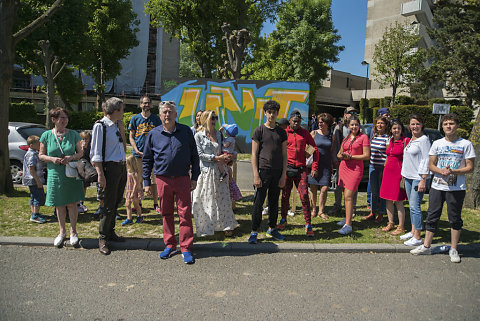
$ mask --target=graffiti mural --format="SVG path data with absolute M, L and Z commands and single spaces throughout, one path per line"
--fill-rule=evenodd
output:
M 287 117 L 294 110 L 299 110 L 302 115 L 304 122 L 308 121 L 308 104 L 309 84 L 305 82 L 287 82 L 231 80 L 223 81 L 211 81 L 204 79 L 184 81 L 161 96 L 163 101 L 173 101 L 177 104 L 178 122 L 189 126 L 193 125 L 196 112 L 200 110 L 214 110 L 219 117 L 218 125 L 237 123 L 239 131 L 237 138 L 237 146 L 240 152 L 249 152 L 253 131 L 265 121 L 262 107 L 265 102 L 272 99 L 280 103 L 279 118 Z

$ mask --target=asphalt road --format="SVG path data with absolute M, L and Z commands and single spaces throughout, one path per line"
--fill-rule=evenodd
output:
M 196 265 L 186 266 L 179 255 L 165 261 L 158 259 L 158 251 L 116 251 L 106 258 L 95 250 L 65 248 L 61 249 L 38 247 L 0 246 L 1 277 L 0 286 L 0 320 L 7 320 L 403 320 L 480 320 L 480 257 L 464 256 L 461 264 L 451 264 L 447 255 L 440 255 L 415 257 L 409 254 L 357 254 L 323 253 L 298 254 L 290 253 L 220 256 L 198 253 Z

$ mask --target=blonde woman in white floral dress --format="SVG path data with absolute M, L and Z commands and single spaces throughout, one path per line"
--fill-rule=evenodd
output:
M 197 236 L 202 236 L 213 235 L 215 231 L 224 231 L 226 236 L 231 236 L 233 231 L 238 225 L 233 212 L 228 183 L 228 180 L 220 181 L 220 176 L 219 165 L 224 164 L 230 161 L 232 156 L 221 153 L 221 133 L 215 129 L 216 122 L 218 118 L 214 111 L 206 111 L 201 114 L 200 122 L 201 126 L 196 130 L 195 139 L 200 160 L 200 165 L 201 173 L 197 182 L 197 188 L 194 190 L 192 210 L 194 216 Z

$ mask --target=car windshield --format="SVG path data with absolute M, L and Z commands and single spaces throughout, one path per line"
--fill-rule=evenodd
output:
M 45 128 L 41 127 L 31 126 L 33 127 L 23 127 L 18 129 L 19 134 L 25 139 L 32 135 L 35 135 L 39 137 L 47 130 Z

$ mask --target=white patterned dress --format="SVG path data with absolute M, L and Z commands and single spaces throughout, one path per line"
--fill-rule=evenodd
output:
M 197 185 L 193 195 L 192 211 L 194 216 L 197 236 L 202 236 L 213 235 L 215 231 L 227 231 L 235 229 L 238 225 L 233 212 L 229 189 L 228 180 L 220 181 L 220 172 L 217 163 L 212 160 L 214 156 L 221 154 L 220 144 L 210 141 L 203 130 L 195 134 L 195 139 L 200 160 L 200 165 L 201 173 L 197 181 Z M 217 141 L 221 142 L 221 133 L 217 131 Z

